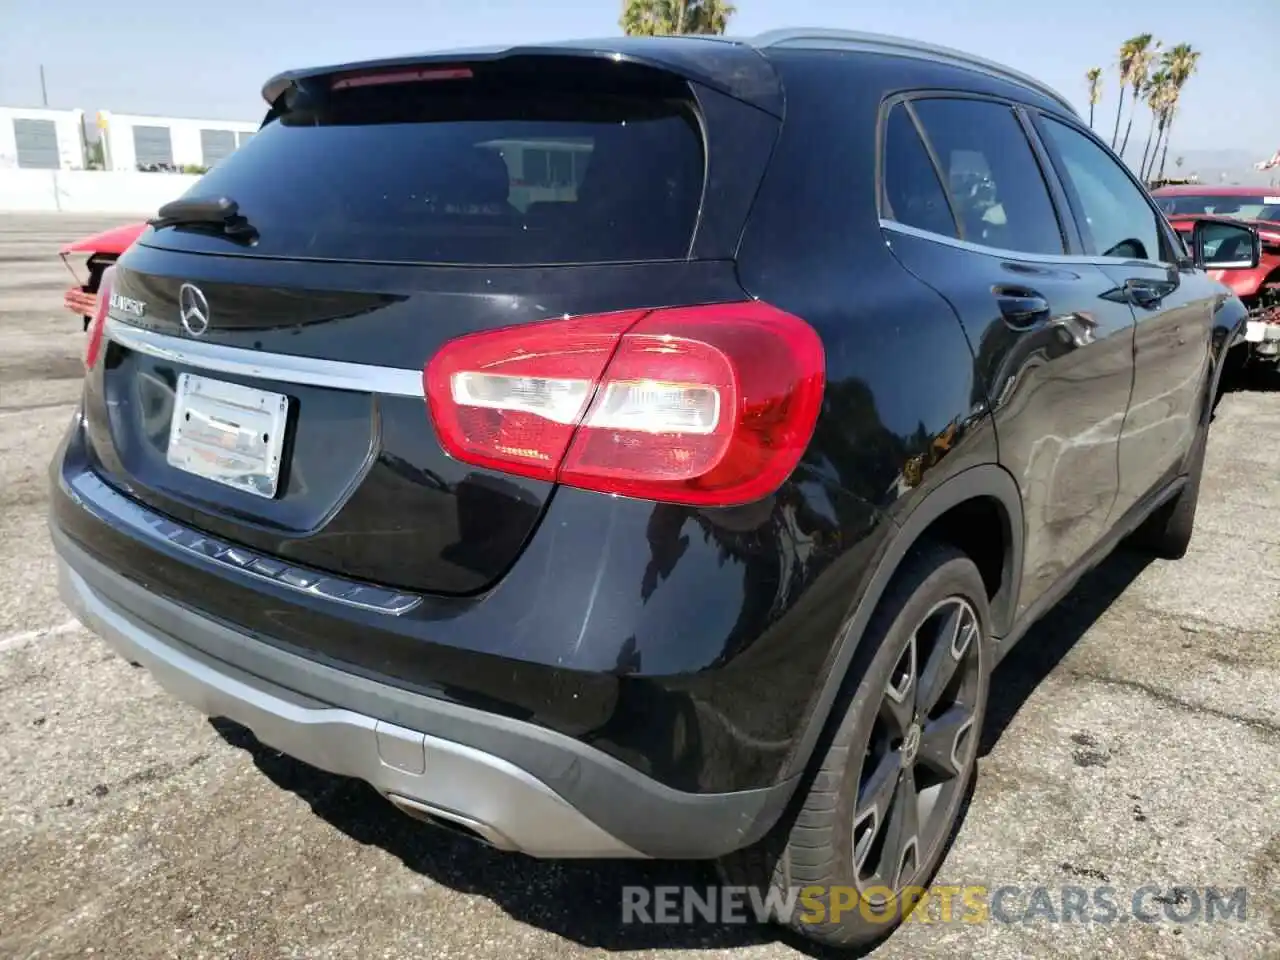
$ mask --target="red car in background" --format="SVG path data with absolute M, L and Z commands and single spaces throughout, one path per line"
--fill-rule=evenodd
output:
M 82 317 L 86 330 L 96 308 L 98 292 L 103 274 L 141 234 L 148 227 L 144 221 L 120 226 L 67 244 L 59 250 L 59 254 L 78 283 L 64 293 L 64 306 L 73 313 Z
M 1280 187 L 1209 186 L 1189 184 L 1162 187 L 1152 191 L 1152 196 L 1163 210 L 1174 228 L 1189 242 L 1192 227 L 1198 220 L 1228 218 L 1246 222 L 1258 229 L 1261 254 L 1257 268 L 1213 271 L 1209 273 L 1234 291 L 1251 311 L 1244 339 L 1250 344 L 1250 356 L 1271 362 L 1280 358 Z

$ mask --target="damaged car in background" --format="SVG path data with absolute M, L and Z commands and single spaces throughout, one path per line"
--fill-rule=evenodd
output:
M 122 225 L 69 243 L 59 249 L 59 255 L 75 280 L 75 284 L 65 291 L 63 301 L 65 308 L 82 319 L 83 329 L 87 330 L 96 310 L 98 293 L 104 273 L 132 244 L 148 226 L 144 221 Z
M 1280 358 L 1280 189 L 1236 186 L 1216 187 L 1189 184 L 1163 187 L 1152 192 L 1153 197 L 1190 248 L 1193 229 L 1198 222 L 1218 220 L 1245 223 L 1256 229 L 1260 246 L 1256 266 L 1245 268 L 1243 263 L 1250 260 L 1251 252 L 1246 249 L 1239 250 L 1239 267 L 1211 270 L 1209 274 L 1230 288 L 1250 310 L 1243 338 L 1248 343 L 1248 361 L 1275 364 Z M 1208 252 L 1214 262 L 1226 262 L 1219 252 L 1211 248 Z M 1234 244 L 1240 235 L 1232 232 L 1230 242 Z

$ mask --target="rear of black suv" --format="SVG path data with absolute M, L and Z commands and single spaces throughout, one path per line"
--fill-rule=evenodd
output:
M 199 710 L 246 724 L 263 742 L 324 769 L 365 779 L 404 809 L 463 828 L 502 848 L 553 856 L 718 856 L 756 840 L 773 823 L 793 788 L 794 737 L 817 696 L 811 668 L 801 689 L 756 690 L 762 671 L 741 666 L 791 601 L 796 532 L 785 518 L 790 478 L 813 432 L 823 392 L 823 341 L 807 323 L 745 293 L 733 256 L 781 125 L 781 89 L 766 59 L 747 46 L 686 42 L 604 52 L 585 47 L 406 61 L 284 75 L 268 86 L 272 109 L 259 135 L 202 179 L 112 270 L 88 337 L 84 398 L 53 465 L 52 527 L 65 600 L 93 630 Z
M 775 918 L 826 944 L 869 946 L 902 920 L 946 852 L 976 768 L 994 665 L 1044 612 L 1131 530 L 1160 555 L 1182 556 L 1190 542 L 1220 354 L 1245 311 L 1194 259 L 1133 259 L 1173 240 L 1150 199 L 1058 93 L 996 64 L 894 38 L 786 31 L 745 42 L 708 38 L 618 40 L 392 61 L 284 74 L 266 85 L 271 111 L 260 133 L 161 216 L 111 273 L 88 335 L 84 398 L 53 465 L 52 527 L 66 602 L 114 647 L 206 713 L 237 719 L 270 745 L 325 769 L 365 779 L 407 812 L 461 828 L 499 847 L 541 856 L 711 858 Z

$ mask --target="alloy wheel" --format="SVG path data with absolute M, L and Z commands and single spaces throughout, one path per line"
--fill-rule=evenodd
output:
M 963 597 L 952 596 L 935 605 L 909 637 L 879 697 L 859 776 L 852 837 L 854 868 L 858 888 L 872 906 L 887 906 L 903 888 L 913 883 L 936 849 L 946 838 L 974 756 L 978 732 L 974 724 L 981 689 L 980 624 L 973 606 Z

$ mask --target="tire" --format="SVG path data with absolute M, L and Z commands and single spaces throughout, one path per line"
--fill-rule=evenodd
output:
M 1134 543 L 1141 549 L 1163 559 L 1176 560 L 1184 557 L 1191 542 L 1207 448 L 1208 425 L 1200 427 L 1188 457 L 1187 482 L 1175 497 L 1152 513 L 1135 532 Z
M 719 866 L 726 883 L 752 889 L 754 903 L 785 901 L 792 890 L 801 894 L 790 914 L 769 917 L 807 938 L 827 946 L 864 948 L 888 936 L 910 910 L 909 898 L 897 896 L 906 888 L 927 888 L 949 845 L 976 767 L 976 753 L 987 702 L 991 658 L 989 604 L 981 575 L 970 557 L 949 545 L 922 543 L 914 548 L 881 601 L 863 637 L 844 691 L 833 709 L 829 729 L 815 754 L 814 765 L 786 816 L 759 844 L 725 858 Z M 918 824 L 912 857 L 891 854 L 889 839 L 904 822 L 900 811 L 914 809 L 896 802 L 921 783 L 921 797 L 933 792 L 934 764 L 949 744 L 958 765 L 933 796 L 932 811 Z M 917 727 L 917 694 L 932 687 L 917 674 L 909 684 L 902 679 L 913 649 L 917 670 L 928 677 L 936 663 L 952 662 L 957 680 L 941 690 L 940 704 L 957 703 L 934 720 Z M 889 716 L 911 716 L 906 737 L 899 737 Z M 959 647 L 959 659 L 933 661 L 930 652 L 945 657 Z M 943 630 L 955 625 L 957 640 L 940 640 Z M 895 891 L 891 898 L 875 881 L 882 876 Z M 887 791 L 872 790 L 873 783 L 894 783 Z M 877 794 L 889 801 L 877 806 L 869 801 Z M 942 721 L 951 718 L 961 722 L 949 730 Z M 872 778 L 867 767 L 891 774 Z M 907 766 L 910 778 L 892 773 Z M 910 842 L 901 844 L 903 855 L 912 849 Z

